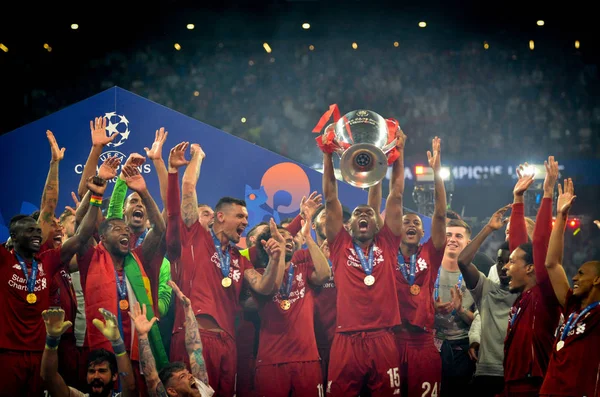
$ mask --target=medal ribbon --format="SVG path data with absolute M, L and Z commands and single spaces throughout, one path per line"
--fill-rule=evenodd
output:
M 586 314 L 597 306 L 600 305 L 600 301 L 597 301 L 590 304 L 580 312 L 580 313 L 575 319 L 575 313 L 571 313 L 565 326 L 560 338 L 561 342 L 565 340 L 568 334 L 576 325 L 580 318 L 583 318 Z
M 229 249 L 226 250 L 224 255 L 222 249 L 220 241 L 217 237 L 212 228 L 211 229 L 211 233 L 216 250 L 217 254 L 218 254 L 221 266 L 221 270 L 223 277 L 229 277 L 231 259 Z
M 411 269 L 407 270 L 403 254 L 401 252 L 398 254 L 398 258 L 399 266 L 400 270 L 410 286 L 414 285 L 416 270 L 416 259 L 417 255 L 415 254 L 411 255 L 410 260 L 410 268 Z
M 294 269 L 294 265 L 295 264 L 291 263 L 287 275 L 287 282 L 281 285 L 279 292 L 280 295 L 282 299 L 287 300 L 289 297 L 293 283 Z
M 34 291 L 38 270 L 38 265 L 35 259 L 32 259 L 32 269 L 31 276 L 29 276 L 25 262 L 15 251 L 15 255 L 23 271 L 26 280 L 28 293 L 33 293 Z
M 122 300 L 126 299 L 127 291 L 126 279 L 124 278 L 126 277 L 124 271 L 123 274 L 123 280 L 121 281 L 115 268 L 115 276 L 119 298 L 121 300 Z
M 138 238 L 136 242 L 135 247 L 136 248 L 142 244 L 148 232 L 148 229 L 146 229 Z
M 512 330 L 515 321 L 519 314 L 520 314 L 521 308 L 519 307 L 515 314 L 514 314 L 510 320 L 510 327 Z
M 438 272 L 437 277 L 434 286 L 434 299 L 437 300 L 439 296 L 439 283 L 441 270 L 441 266 L 438 270 Z M 462 273 L 461 273 L 458 278 L 457 287 L 460 289 L 462 285 L 463 277 Z
M 358 256 L 361 263 L 361 265 L 364 271 L 367 275 L 371 275 L 372 273 L 374 258 L 374 249 L 373 251 L 374 244 L 371 244 L 370 248 L 369 249 L 369 253 L 368 262 L 365 257 L 362 249 L 354 242 L 354 246 L 356 253 Z

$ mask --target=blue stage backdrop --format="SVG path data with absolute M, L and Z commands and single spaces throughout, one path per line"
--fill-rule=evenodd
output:
M 316 190 L 321 192 L 322 176 L 319 172 L 158 104 L 120 88 L 114 87 L 0 137 L 1 154 L 0 161 L 6 191 L 0 197 L 0 242 L 8 238 L 7 226 L 11 217 L 19 213 L 31 213 L 38 209 L 50 159 L 50 151 L 45 134 L 47 129 L 53 132 L 59 145 L 66 148 L 65 156 L 60 165 L 59 184 L 60 190 L 57 217 L 66 205 L 72 205 L 71 191 L 76 191 L 91 145 L 89 122 L 98 116 L 106 116 L 108 128 L 120 131 L 119 136 L 106 147 L 101 159 L 108 154 L 121 156 L 124 162 L 130 153 L 136 152 L 145 156 L 144 147 L 150 147 L 157 129 L 164 126 L 169 134 L 162 153 L 166 163 L 170 148 L 183 141 L 200 144 L 206 154 L 197 190 L 199 202 L 214 206 L 221 196 L 231 196 L 246 199 L 249 213 L 249 227 L 273 216 L 277 221 L 297 214 L 301 198 Z M 339 193 L 342 203 L 351 209 L 367 200 L 367 192 L 344 183 L 339 183 Z M 142 165 L 142 172 L 151 193 L 161 209 L 158 180 L 151 160 Z M 429 234 L 430 219 L 424 219 L 426 238 Z

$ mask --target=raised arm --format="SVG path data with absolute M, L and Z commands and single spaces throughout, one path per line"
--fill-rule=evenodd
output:
M 156 170 L 159 182 L 161 200 L 163 205 L 163 209 L 166 209 L 167 184 L 168 172 L 162 157 L 162 149 L 168 135 L 168 132 L 164 130 L 164 126 L 155 132 L 155 140 L 150 148 L 145 147 L 146 156 L 151 159 Z
M 59 163 L 64 157 L 65 148 L 60 149 L 53 134 L 50 130 L 46 130 L 46 135 L 50 145 L 51 155 L 50 167 L 42 196 L 42 200 L 40 208 L 39 224 L 42 229 L 42 243 L 49 237 L 55 217 L 55 212 L 58 200 L 59 190 Z
M 310 280 L 311 284 L 318 286 L 322 285 L 330 279 L 331 275 L 331 269 L 325 256 L 322 250 L 312 238 L 311 229 L 311 221 L 312 217 L 307 212 L 304 217 L 308 220 L 303 221 L 302 233 L 314 266 L 314 270 L 311 274 Z
M 446 199 L 446 193 L 444 183 L 440 174 L 441 168 L 441 142 L 440 138 L 436 137 L 432 141 L 432 152 L 427 151 L 428 160 L 434 174 L 434 201 L 435 199 L 434 213 L 432 217 L 431 234 L 431 239 L 436 250 L 441 250 L 446 245 L 446 212 L 447 208 Z
M 563 261 L 564 247 L 564 234 L 569 212 L 575 198 L 572 179 L 564 179 L 564 191 L 559 183 L 558 186 L 559 196 L 557 202 L 557 212 L 556 221 L 551 234 L 545 265 L 555 294 L 561 306 L 565 308 L 566 302 L 566 296 L 570 286 L 566 273 L 562 265 Z
M 78 196 L 81 198 L 87 193 L 87 183 L 88 179 L 96 174 L 96 168 L 101 154 L 105 146 L 112 141 L 118 136 L 119 132 L 115 132 L 108 136 L 106 134 L 106 117 L 96 117 L 94 121 L 90 121 L 90 125 L 92 144 L 92 148 L 84 166 L 78 190 Z
M 267 241 L 261 240 L 261 243 L 264 247 L 268 255 L 269 259 L 265 272 L 262 275 L 253 268 L 245 270 L 244 277 L 252 290 L 261 295 L 269 295 L 278 290 L 282 279 L 285 266 L 285 241 L 279 232 L 272 217 L 269 225 L 272 238 Z
M 370 187 L 368 191 L 368 205 L 373 208 L 376 214 L 377 224 L 378 228 L 382 228 L 384 224 L 384 220 L 381 215 L 382 193 L 382 183 L 381 181 L 375 185 Z
M 115 184 L 110 200 L 106 218 L 116 218 L 123 219 L 123 212 L 127 194 L 127 184 L 125 180 L 126 178 L 123 172 L 123 169 L 130 166 L 135 167 L 141 166 L 145 161 L 144 157 L 137 153 L 132 153 L 127 159 Z
M 546 174 L 543 187 L 544 191 L 543 199 L 537 214 L 533 237 L 533 253 L 536 281 L 542 290 L 545 298 L 551 298 L 550 300 L 555 302 L 554 299 L 555 294 L 549 279 L 549 276 L 545 266 L 551 231 L 552 233 L 552 203 L 554 191 L 554 187 L 557 181 L 559 172 L 558 165 L 553 156 L 549 156 L 547 161 L 545 162 Z
M 471 290 L 476 287 L 480 276 L 480 272 L 472 262 L 473 259 L 483 243 L 490 234 L 504 226 L 509 220 L 504 219 L 504 215 L 511 205 L 507 205 L 494 213 L 486 225 L 470 243 L 463 249 L 458 258 L 458 264 L 466 285 Z
M 199 332 L 199 329 L 194 311 L 191 305 L 191 301 L 185 296 L 174 282 L 170 280 L 169 284 L 177 297 L 182 303 L 185 313 L 185 320 L 184 324 L 185 330 L 185 338 L 186 350 L 189 356 L 190 364 L 192 375 L 207 385 L 209 384 L 208 376 L 205 363 L 202 352 L 203 348 Z
M 393 165 L 388 198 L 386 199 L 385 222 L 395 236 L 400 236 L 402 232 L 403 216 L 403 212 L 404 176 L 404 148 L 406 137 L 399 126 L 396 135 L 396 145 L 399 155 Z M 381 217 L 378 210 L 376 211 L 378 222 Z
M 513 190 L 513 204 L 510 218 L 509 233 L 509 249 L 511 253 L 521 244 L 527 243 L 528 238 L 524 212 L 524 195 L 526 191 L 531 185 L 533 183 L 535 174 L 533 173 L 526 174 L 525 171 L 528 167 L 527 163 L 519 165 L 516 171 L 518 179 Z
M 335 177 L 333 161 L 333 157 L 331 153 L 324 153 L 323 187 L 323 191 L 326 211 L 326 235 L 328 240 L 333 241 L 343 226 L 343 212 L 341 203 L 338 197 L 337 181 Z
M 63 309 L 51 309 L 42 311 L 42 315 L 46 328 L 46 343 L 42 358 L 40 375 L 52 397 L 69 397 L 70 391 L 63 378 L 58 372 L 58 357 L 57 350 L 62 334 L 73 325 L 70 321 L 64 321 L 65 313 Z
M 200 175 L 201 166 L 202 162 L 206 155 L 198 144 L 192 144 L 190 149 L 191 159 L 183 175 L 182 182 L 182 195 L 181 210 L 182 218 L 186 226 L 189 227 L 199 220 L 198 209 L 198 202 L 196 189 L 198 180 Z M 174 153 L 183 157 L 185 152 Z

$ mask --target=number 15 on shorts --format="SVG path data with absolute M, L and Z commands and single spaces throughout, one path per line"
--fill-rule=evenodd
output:
M 390 388 L 394 389 L 400 387 L 400 376 L 399 369 L 400 368 L 396 367 L 395 368 L 391 368 L 386 372 L 389 376 L 390 380 Z

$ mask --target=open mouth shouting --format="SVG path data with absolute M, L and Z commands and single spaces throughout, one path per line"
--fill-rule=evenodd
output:
M 119 240 L 119 244 L 122 249 L 129 249 L 129 236 L 127 235 L 122 235 Z
M 417 235 L 417 230 L 414 228 L 408 228 L 406 232 L 406 236 L 411 239 L 414 239 Z
M 369 227 L 369 223 L 367 219 L 361 218 L 363 219 L 359 219 L 358 224 L 358 226 L 359 232 L 363 232 L 363 233 L 367 231 Z
M 132 220 L 137 223 L 142 223 L 144 220 L 144 214 L 145 216 L 143 209 L 139 208 L 140 209 L 135 209 L 132 214 Z

